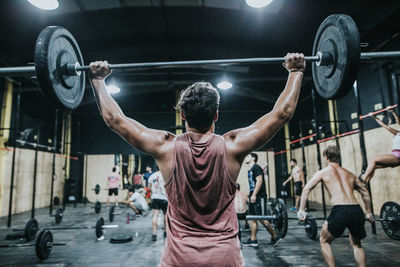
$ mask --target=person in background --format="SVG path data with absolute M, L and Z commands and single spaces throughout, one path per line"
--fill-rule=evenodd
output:
M 129 189 L 130 185 L 129 183 L 128 176 L 129 175 L 125 174 L 123 176 L 123 189 Z
M 151 203 L 151 192 L 148 187 L 148 181 L 150 177 L 153 173 L 152 169 L 148 164 L 146 167 L 146 171 L 143 175 L 143 181 L 144 185 L 143 185 L 145 189 L 145 196 L 148 203 Z
M 239 233 L 238 231 L 239 240 L 241 240 L 241 235 L 240 220 L 246 220 L 247 210 L 248 195 L 245 193 L 240 191 L 240 184 L 238 183 L 236 183 L 236 187 L 237 189 L 235 195 L 235 200 L 234 198 L 235 204 L 235 208 L 238 220 L 239 226 Z
M 110 198 L 113 194 L 114 196 L 115 202 L 115 206 L 118 207 L 118 190 L 120 186 L 120 182 L 121 178 L 118 172 L 117 173 L 117 168 L 114 166 L 112 169 L 112 173 L 108 175 L 107 180 L 108 195 L 107 200 L 107 205 L 109 205 Z
M 244 163 L 249 165 L 248 175 L 249 187 L 249 215 L 266 215 L 265 213 L 266 209 L 267 197 L 264 180 L 264 174 L 262 168 L 257 163 L 258 159 L 258 155 L 255 153 L 251 153 L 244 158 Z M 258 226 L 258 221 L 264 226 L 271 236 L 271 240 L 270 245 L 275 246 L 279 243 L 281 239 L 278 233 L 272 227 L 268 220 L 250 220 L 251 230 L 251 237 L 242 245 L 256 247 L 258 246 L 257 236 Z
M 301 195 L 302 193 L 303 188 L 305 185 L 305 181 L 304 174 L 302 170 L 297 164 L 297 160 L 293 158 L 292 160 L 291 158 L 290 164 L 292 168 L 292 170 L 291 174 L 288 179 L 283 182 L 283 186 L 284 186 L 292 179 L 294 180 L 295 192 L 295 206 L 290 209 L 294 212 L 297 212 L 299 208 Z
M 151 206 L 153 215 L 152 220 L 152 241 L 157 241 L 157 227 L 160 210 L 162 210 L 163 214 L 164 230 L 164 237 L 166 237 L 166 215 L 168 204 L 165 188 L 165 184 L 164 179 L 160 171 L 156 171 L 150 176 L 148 180 L 149 189 L 151 193 Z
M 364 174 L 361 175 L 361 180 L 368 184 L 373 177 L 376 169 L 382 168 L 395 167 L 400 166 L 400 132 L 399 128 L 400 124 L 400 120 L 398 116 L 392 108 L 388 110 L 394 117 L 397 125 L 397 129 L 392 128 L 386 124 L 375 115 L 370 113 L 371 117 L 374 118 L 377 123 L 392 134 L 394 137 L 392 141 L 392 148 L 391 153 L 386 154 L 378 155 L 370 159 L 368 163 L 368 166 Z
M 143 179 L 142 175 L 138 174 L 135 174 L 133 177 L 133 187 L 136 189 L 143 188 Z
M 126 198 L 122 203 L 128 205 L 135 213 L 135 215 L 139 216 L 141 215 L 145 215 L 146 213 L 149 209 L 149 207 L 145 199 L 134 187 L 130 187 Z

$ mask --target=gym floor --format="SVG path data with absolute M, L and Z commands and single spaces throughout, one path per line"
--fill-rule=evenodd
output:
M 119 228 L 105 230 L 105 239 L 101 241 L 96 241 L 94 229 L 86 230 L 52 230 L 54 242 L 67 242 L 67 245 L 54 247 L 49 258 L 41 263 L 36 257 L 34 247 L 20 248 L 0 248 L 0 266 L 133 266 L 158 266 L 164 243 L 161 216 L 159 222 L 158 238 L 156 242 L 151 241 L 151 213 L 144 217 L 140 217 L 126 225 L 126 208 L 121 207 L 121 215 L 116 215 L 113 224 L 118 224 Z M 320 250 L 319 242 L 308 239 L 302 229 L 289 230 L 287 235 L 275 248 L 268 245 L 270 237 L 265 231 L 259 231 L 258 238 L 260 243 L 258 248 L 242 247 L 242 251 L 246 262 L 246 266 L 325 266 Z M 363 242 L 367 257 L 367 266 L 400 266 L 400 255 L 394 252 L 400 251 L 400 243 L 389 239 L 383 232 L 379 223 L 377 223 L 377 235 L 372 235 L 370 225 L 366 227 L 368 235 Z M 105 220 L 105 225 L 109 224 L 108 219 L 108 209 L 103 208 L 100 214 L 95 215 L 92 208 L 93 204 L 79 204 L 76 208 L 66 207 L 65 216 L 59 227 L 76 226 L 89 226 L 94 225 L 97 219 L 102 216 Z M 333 241 L 333 249 L 337 266 L 355 266 L 351 248 L 346 237 Z M 36 210 L 36 217 L 40 227 L 49 226 L 54 226 L 54 218 L 48 216 L 48 208 Z M 129 234 L 133 236 L 133 242 L 121 244 L 111 244 L 108 239 L 117 233 Z M 30 217 L 30 213 L 24 213 L 13 216 L 13 228 L 23 228 Z M 0 236 L 1 243 L 5 243 L 5 235 L 11 231 L 3 228 L 1 229 Z M 289 227 L 297 227 L 297 221 L 289 220 Z M 249 232 L 244 231 L 242 235 L 242 242 L 248 238 Z M 1 217 L 0 225 L 6 225 L 6 217 Z M 314 216 L 319 216 L 323 213 L 314 212 Z M 290 213 L 289 217 L 294 217 L 294 213 Z M 318 225 L 322 225 L 322 221 L 318 221 Z M 7 243 L 19 243 L 17 241 Z

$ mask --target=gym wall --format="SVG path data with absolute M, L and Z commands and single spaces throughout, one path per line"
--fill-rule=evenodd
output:
M 399 177 L 399 167 L 397 168 L 376 169 L 375 175 L 370 184 L 375 214 L 379 214 L 380 209 L 384 202 L 391 201 L 400 202 L 400 185 L 398 181 Z M 362 156 L 360 147 L 358 134 L 353 134 L 339 139 L 339 143 L 341 151 L 342 166 L 358 176 L 362 166 Z M 393 135 L 381 127 L 364 132 L 366 146 L 367 156 L 368 160 L 377 155 L 390 153 Z M 307 180 L 311 179 L 313 175 L 318 169 L 316 145 L 305 146 L 306 164 L 308 175 Z M 310 195 L 310 200 L 318 203 L 322 203 L 321 188 L 319 184 Z M 293 157 L 297 159 L 300 166 L 303 164 L 302 160 L 301 147 L 293 150 Z M 331 140 L 326 142 L 320 143 L 321 153 L 328 145 L 336 145 L 336 140 Z M 326 190 L 325 195 L 327 205 L 330 205 L 330 197 Z M 360 195 L 356 192 L 355 194 L 359 202 L 362 203 Z M 322 158 L 322 166 L 326 167 L 326 161 Z
M 13 197 L 12 213 L 14 214 L 32 210 L 32 196 L 34 168 L 34 161 L 35 151 L 31 149 L 23 149 L 17 148 L 16 150 Z M 48 207 L 50 202 L 50 197 L 52 168 L 53 154 L 49 152 L 45 152 L 39 151 L 37 161 L 36 193 L 35 198 L 35 208 Z M 10 183 L 12 160 L 13 151 L 0 150 L 2 162 L 0 172 L 0 183 L 1 187 L 0 191 L 1 195 L 0 216 L 7 216 L 8 214 L 10 187 Z M 58 196 L 61 200 L 63 197 L 64 173 L 63 169 L 64 163 L 64 158 L 56 156 L 56 175 L 54 183 L 54 196 Z

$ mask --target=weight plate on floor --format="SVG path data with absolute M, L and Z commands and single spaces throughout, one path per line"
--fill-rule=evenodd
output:
M 98 195 L 100 192 L 100 185 L 98 184 L 97 183 L 94 190 L 96 195 Z
M 305 230 L 307 237 L 313 240 L 315 240 L 317 239 L 318 229 L 317 224 L 315 219 L 311 218 L 306 218 L 305 222 L 305 226 L 306 226 Z
M 58 196 L 55 196 L 53 202 L 55 206 L 58 206 L 60 204 L 60 200 Z
M 381 224 L 384 231 L 388 237 L 394 240 L 400 240 L 400 206 L 398 203 L 389 201 L 384 203 L 380 211 Z
M 36 238 L 36 243 L 35 248 L 37 257 L 41 260 L 44 260 L 48 258 L 50 254 L 52 249 L 53 237 L 52 233 L 48 230 L 42 230 L 39 234 L 37 240 Z
M 71 76 L 67 74 L 66 64 L 73 64 L 78 63 L 84 65 L 82 54 L 77 43 L 72 34 L 63 27 L 55 26 L 48 26 L 42 30 L 36 42 L 34 59 L 35 61 L 35 68 L 40 87 L 45 98 L 53 105 L 57 108 L 66 110 L 77 108 L 81 102 L 84 94 L 86 82 L 85 79 L 85 72 L 80 72 L 80 75 Z
M 358 30 L 356 24 L 350 16 L 343 14 L 335 14 L 329 16 L 323 21 L 318 30 L 314 41 L 313 50 L 313 56 L 320 52 L 326 52 L 330 54 L 331 60 L 331 64 L 318 66 L 316 62 L 312 62 L 312 74 L 315 87 L 319 94 L 325 99 L 337 99 L 346 95 L 352 88 L 357 76 L 360 57 L 360 39 Z
M 110 240 L 110 243 L 124 243 L 131 242 L 133 239 L 132 235 L 118 234 L 114 235 Z
M 63 210 L 64 209 L 60 208 L 56 210 L 55 219 L 56 224 L 60 224 L 62 222 L 63 216 Z
M 27 241 L 30 241 L 35 239 L 37 232 L 39 228 L 38 223 L 36 219 L 30 219 L 27 223 L 25 227 L 24 233 L 25 231 L 25 237 Z
M 113 222 L 114 218 L 114 214 L 115 208 L 113 207 L 111 207 L 109 211 L 109 221 L 112 222 Z
M 283 238 L 286 236 L 288 228 L 288 220 L 287 211 L 284 209 L 282 209 L 278 206 L 276 206 L 273 211 L 273 213 L 276 217 L 275 224 L 276 231 L 278 231 L 280 235 L 281 238 Z
M 102 237 L 104 233 L 103 232 L 102 226 L 104 225 L 104 220 L 101 216 L 101 218 L 97 220 L 95 229 L 96 237 L 98 238 Z
M 101 209 L 101 203 L 98 201 L 96 201 L 95 206 L 95 212 L 96 214 L 100 213 Z

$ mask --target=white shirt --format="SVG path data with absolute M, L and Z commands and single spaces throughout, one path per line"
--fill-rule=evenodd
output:
M 145 211 L 149 210 L 149 208 L 148 204 L 145 199 L 139 192 L 135 191 L 130 198 L 130 201 L 134 202 L 141 205 L 142 207 Z
M 393 138 L 392 143 L 392 151 L 395 150 L 400 150 L 400 133 L 399 133 Z
M 149 177 L 148 183 L 152 185 L 151 188 L 152 193 L 151 195 L 151 199 L 158 199 L 167 200 L 167 198 L 165 188 L 165 183 L 162 175 L 160 171 L 158 171 L 154 173 Z

